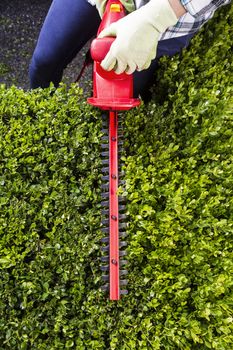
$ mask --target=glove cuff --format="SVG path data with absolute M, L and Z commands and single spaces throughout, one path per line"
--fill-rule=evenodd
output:
M 168 27 L 173 26 L 177 23 L 178 19 L 168 0 L 150 0 L 147 4 L 141 7 L 138 11 L 142 11 L 147 18 L 150 23 L 155 27 L 155 29 L 161 33 L 163 33 Z

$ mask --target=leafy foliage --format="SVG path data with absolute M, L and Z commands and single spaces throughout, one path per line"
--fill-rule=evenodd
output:
M 125 114 L 125 153 L 124 157 L 126 186 L 122 191 L 128 197 L 129 229 L 128 246 L 129 294 L 116 304 L 108 301 L 100 291 L 101 277 L 98 258 L 100 254 L 100 168 L 101 112 L 87 105 L 78 87 L 40 90 L 25 92 L 14 87 L 7 89 L 2 85 L 0 89 L 0 208 L 0 350 L 51 349 L 109 349 L 114 350 L 145 349 L 204 349 L 229 350 L 232 346 L 232 306 L 233 158 L 233 108 L 231 76 L 232 70 L 231 36 L 232 18 L 232 6 L 219 12 L 218 16 L 193 39 L 192 44 L 180 57 L 162 59 L 152 103 Z

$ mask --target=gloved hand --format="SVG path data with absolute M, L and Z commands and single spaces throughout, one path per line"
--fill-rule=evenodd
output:
M 99 13 L 101 18 L 102 18 L 105 10 L 106 6 L 108 0 L 95 0 L 96 7 Z M 136 8 L 133 0 L 120 0 L 124 7 L 128 13 L 133 12 Z
M 140 71 L 149 67 L 152 61 L 156 56 L 158 41 L 160 34 L 164 32 L 168 27 L 176 24 L 178 20 L 168 0 L 151 0 L 150 2 L 116 22 L 113 23 L 99 34 L 98 38 L 102 38 L 108 36 L 117 36 L 111 47 L 101 64 L 102 68 L 108 71 L 114 69 L 117 74 L 124 72 L 131 74 L 136 70 Z

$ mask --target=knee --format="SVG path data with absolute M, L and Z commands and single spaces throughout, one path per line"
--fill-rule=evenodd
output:
M 58 85 L 61 79 L 62 73 L 62 69 L 59 68 L 59 64 L 53 55 L 35 50 L 32 57 L 30 64 L 29 69 L 30 84 L 31 88 L 35 88 L 40 87 L 44 88 L 48 87 L 51 82 L 56 86 Z

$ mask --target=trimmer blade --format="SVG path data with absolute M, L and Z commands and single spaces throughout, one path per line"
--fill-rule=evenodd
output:
M 120 290 L 120 294 L 123 295 L 127 295 L 128 294 L 128 290 Z

